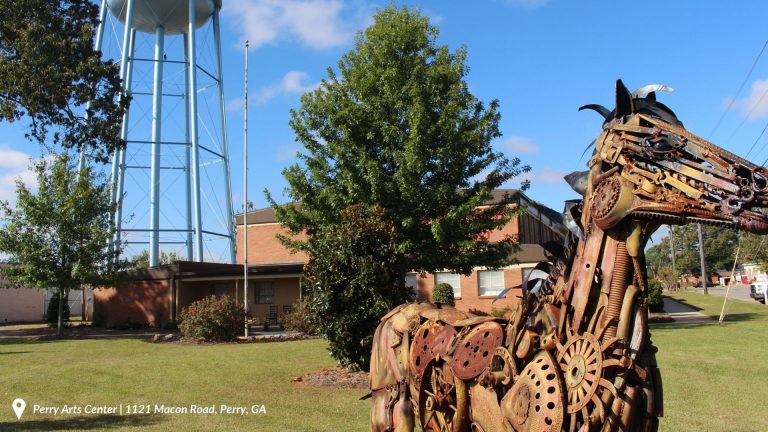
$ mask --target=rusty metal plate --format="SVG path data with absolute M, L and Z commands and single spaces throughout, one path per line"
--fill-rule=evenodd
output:
M 471 317 L 457 321 L 453 324 L 455 327 L 459 327 L 472 326 L 486 322 L 493 321 L 499 322 L 503 319 L 492 316 L 475 316 Z
M 499 323 L 491 321 L 480 324 L 474 328 L 464 337 L 459 341 L 453 355 L 451 362 L 451 366 L 456 376 L 463 380 L 469 380 L 474 378 L 484 371 L 489 364 L 497 347 L 501 346 L 503 339 L 503 330 Z
M 472 316 L 472 315 L 449 306 L 441 305 L 442 307 L 433 309 L 421 311 L 420 316 L 428 320 L 443 322 L 450 325 L 454 325 L 457 321 L 465 319 Z
M 410 365 L 411 373 L 416 377 L 420 377 L 430 361 L 438 355 L 446 355 L 456 331 L 450 326 L 446 325 L 442 325 L 433 321 L 426 321 L 417 329 L 410 348 Z
M 523 370 L 514 385 L 505 395 L 501 402 L 501 408 L 505 423 L 517 432 L 558 432 L 562 431 L 565 415 L 564 388 L 558 367 L 552 355 L 546 351 L 540 351 Z

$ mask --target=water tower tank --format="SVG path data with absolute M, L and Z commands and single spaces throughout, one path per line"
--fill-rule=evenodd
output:
M 162 26 L 167 34 L 176 34 L 188 32 L 189 12 L 189 0 L 134 0 L 133 27 L 140 32 L 154 33 L 158 26 Z M 215 9 L 221 9 L 221 0 L 196 0 L 196 27 L 200 27 L 210 19 Z M 112 14 L 124 23 L 128 0 L 107 0 L 107 4 Z

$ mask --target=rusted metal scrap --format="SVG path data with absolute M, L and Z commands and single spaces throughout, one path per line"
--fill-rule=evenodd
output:
M 566 222 L 570 229 L 562 255 L 553 260 L 550 273 L 539 272 L 536 290 L 524 290 L 524 298 L 506 319 L 474 316 L 446 306 L 419 303 L 402 305 L 385 316 L 376 330 L 371 365 L 372 431 L 413 431 L 417 421 L 424 431 L 522 432 L 535 431 L 656 431 L 663 412 L 662 384 L 647 324 L 647 281 L 643 248 L 652 233 L 662 224 L 704 223 L 720 225 L 760 234 L 768 234 L 768 219 L 756 209 L 768 206 L 768 174 L 766 170 L 724 150 L 687 131 L 669 108 L 656 101 L 655 91 L 670 89 L 656 84 L 631 94 L 619 79 L 616 88 L 616 107 L 611 111 L 598 105 L 586 105 L 604 116 L 603 131 L 596 139 L 588 170 L 567 175 L 567 181 L 584 196 L 580 203 L 566 203 Z

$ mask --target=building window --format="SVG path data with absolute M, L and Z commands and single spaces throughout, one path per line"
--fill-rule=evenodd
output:
M 460 275 L 456 273 L 443 272 L 439 272 L 435 274 L 435 284 L 443 283 L 447 283 L 452 286 L 455 299 L 461 297 Z
M 270 304 L 274 303 L 274 288 L 272 282 L 256 282 L 255 299 L 256 304 Z
M 525 283 L 534 269 L 535 268 L 523 268 L 521 269 L 522 273 L 522 283 L 525 284 Z
M 487 270 L 478 272 L 479 286 L 479 296 L 497 296 L 504 288 L 504 276 L 502 270 Z
M 405 277 L 405 287 L 409 288 L 414 297 L 417 298 L 418 296 L 418 279 L 417 281 L 418 273 L 407 273 Z
M 221 297 L 229 294 L 229 288 L 228 284 L 224 284 L 218 283 L 220 284 L 214 284 L 211 286 L 210 293 L 211 295 L 215 295 L 217 297 Z

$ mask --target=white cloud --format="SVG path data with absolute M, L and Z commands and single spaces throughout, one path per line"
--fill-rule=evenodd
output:
M 4 200 L 9 201 L 13 206 L 16 196 L 16 186 L 15 181 L 20 178 L 28 188 L 35 189 L 37 186 L 37 180 L 34 172 L 30 168 L 31 163 L 29 154 L 16 150 L 5 144 L 0 144 L 0 200 Z
M 279 147 L 275 155 L 276 159 L 281 162 L 284 162 L 292 160 L 296 158 L 296 153 L 301 149 L 296 143 L 292 143 L 294 144 L 284 145 Z
M 243 109 L 244 107 L 244 98 L 242 97 L 236 97 L 238 98 L 231 99 L 226 101 L 225 106 L 226 111 L 229 112 L 239 111 Z
M 736 100 L 733 105 L 741 110 L 746 118 L 751 119 L 764 118 L 768 117 L 768 80 L 756 80 L 752 85 L 749 95 L 745 98 Z M 730 106 L 730 100 L 725 102 Z
M 309 77 L 308 73 L 293 70 L 288 72 L 277 82 L 262 88 L 258 90 L 254 98 L 256 104 L 262 104 L 266 103 L 275 97 L 282 94 L 301 94 L 316 89 L 320 84 L 319 82 L 311 83 L 306 83 Z
M 533 141 L 528 138 L 520 136 L 512 136 L 505 139 L 502 144 L 506 149 L 513 153 L 535 153 L 539 151 L 538 147 Z
M 553 168 L 543 167 L 545 168 L 535 169 L 531 172 L 523 176 L 525 178 L 531 181 L 532 184 L 540 183 L 549 184 L 566 184 L 563 177 L 567 174 L 566 172 Z
M 243 37 L 249 40 L 251 46 L 258 47 L 282 39 L 293 39 L 313 49 L 322 49 L 343 45 L 352 40 L 354 25 L 341 17 L 346 5 L 341 0 L 239 0 L 234 2 L 228 2 L 222 11 L 232 21 Z

